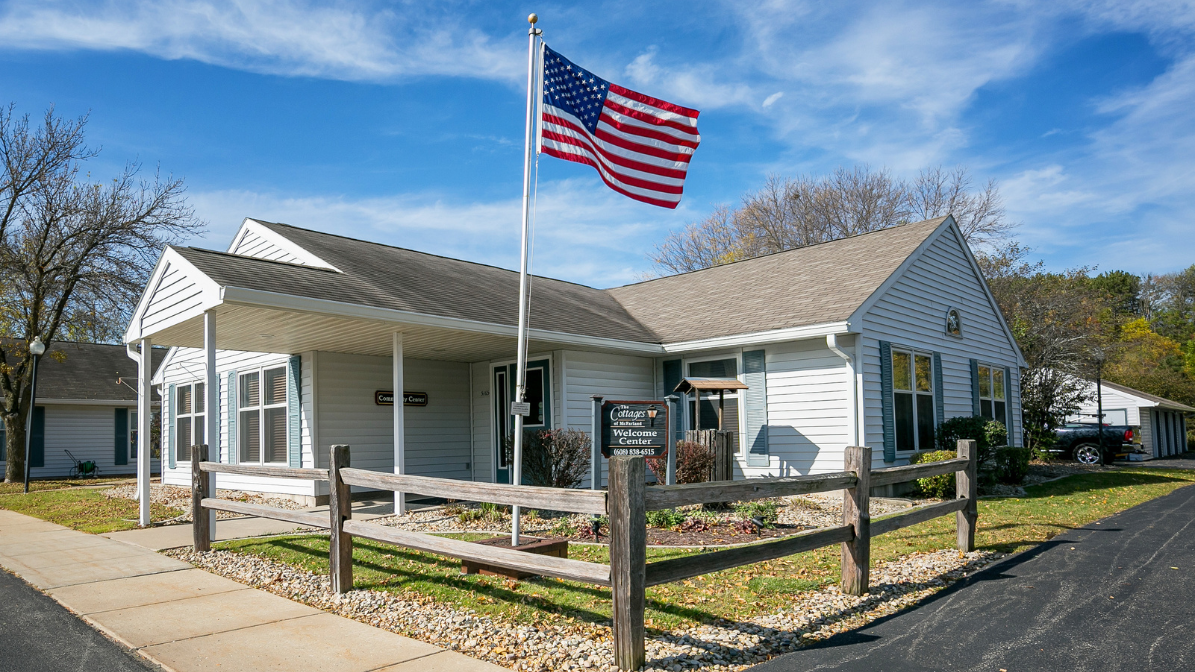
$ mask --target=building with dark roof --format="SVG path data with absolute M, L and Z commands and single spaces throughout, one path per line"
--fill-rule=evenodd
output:
M 30 473 L 33 478 L 68 476 L 74 463 L 70 455 L 81 461 L 94 461 L 99 468 L 101 475 L 134 474 L 137 449 L 137 363 L 129 359 L 124 345 L 65 342 L 53 342 L 40 361 L 30 440 Z M 154 368 L 166 357 L 166 348 L 154 350 Z M 0 445 L 3 445 L 4 428 L 0 423 Z M 0 466 L 5 456 L 0 453 Z M 152 462 L 157 470 L 157 459 Z
M 1185 404 L 1105 380 L 1100 381 L 1104 423 L 1114 425 L 1126 425 L 1136 428 L 1135 437 L 1141 447 L 1141 452 L 1130 459 L 1153 459 L 1181 454 L 1188 450 L 1188 433 L 1187 414 L 1195 413 L 1195 409 Z M 1095 382 L 1087 384 L 1087 399 L 1068 420 L 1087 423 L 1095 423 L 1098 412 Z
M 914 453 L 932 448 L 935 426 L 952 416 L 976 414 L 1006 422 L 1013 442 L 1020 442 L 1019 371 L 1024 361 L 953 218 L 943 217 L 708 269 L 604 290 L 535 276 L 529 321 L 528 393 L 533 407 L 527 426 L 590 429 L 593 394 L 610 399 L 663 399 L 683 377 L 729 377 L 748 385 L 726 396 L 725 427 L 735 432 L 737 478 L 840 471 L 846 445 L 873 445 L 876 465 L 905 463 Z M 331 444 L 349 444 L 354 467 L 501 483 L 510 477 L 501 444 L 510 431 L 518 303 L 518 272 L 266 221 L 246 219 L 226 251 L 171 247 L 164 251 L 126 332 L 125 342 L 172 346 L 154 381 L 166 401 L 164 481 L 188 484 L 187 445 L 207 443 L 223 462 L 326 467 Z M 283 481 L 220 473 L 220 487 L 268 490 L 310 499 L 326 494 L 324 482 Z M 713 397 L 704 393 L 679 405 L 682 424 L 709 426 Z M 389 406 L 380 401 L 399 389 L 426 403 Z

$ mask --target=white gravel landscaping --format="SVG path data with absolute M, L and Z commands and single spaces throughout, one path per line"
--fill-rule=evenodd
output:
M 183 514 L 162 524 L 180 524 L 192 522 L 192 495 L 190 489 L 186 487 L 153 483 L 150 487 L 150 502 L 181 510 Z M 266 505 L 280 509 L 297 510 L 305 508 L 302 504 L 284 497 L 273 497 L 260 493 L 219 489 L 216 496 L 223 499 Z M 129 483 L 101 490 L 102 494 L 110 498 L 136 499 L 136 483 Z M 242 517 L 242 514 L 221 511 L 217 511 L 217 520 Z
M 534 671 L 588 669 L 614 670 L 609 625 L 574 622 L 538 627 L 505 622 L 424 599 L 413 599 L 381 591 L 355 590 L 341 597 L 331 592 L 328 577 L 255 556 L 222 551 L 196 553 L 188 549 L 175 549 L 165 553 L 201 568 L 251 586 L 378 627 L 517 670 Z M 864 597 L 845 596 L 834 587 L 793 594 L 789 608 L 744 622 L 725 621 L 664 633 L 646 641 L 647 670 L 655 672 L 699 669 L 717 671 L 741 670 L 812 642 L 859 627 L 924 599 L 947 585 L 1002 558 L 1001 553 L 940 551 L 907 555 L 897 561 L 876 564 L 872 570 L 872 592 Z

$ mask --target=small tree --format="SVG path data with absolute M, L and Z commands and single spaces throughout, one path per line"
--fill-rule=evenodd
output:
M 1007 431 L 1003 423 L 986 419 L 978 416 L 959 416 L 943 421 L 936 432 L 937 450 L 953 452 L 957 450 L 957 441 L 962 440 L 975 440 L 977 444 L 977 463 L 982 464 L 990 460 L 997 448 L 1006 445 L 1008 436 Z
M 66 120 L 49 110 L 40 126 L 31 129 L 28 116 L 16 118 L 12 106 L 0 110 L 0 329 L 0 396 L 0 412 L 6 428 L 6 482 L 24 481 L 25 421 L 29 413 L 32 357 L 26 344 L 38 335 L 47 346 L 62 337 L 109 342 L 118 338 L 163 246 L 202 229 L 185 202 L 183 180 L 155 175 L 152 181 L 138 180 L 139 165 L 129 163 L 111 183 L 95 183 L 80 173 L 81 163 L 99 153 L 83 145 L 86 119 Z
M 684 441 L 678 441 L 676 445 L 677 457 L 677 467 L 676 479 L 678 484 L 707 482 L 710 478 L 714 463 L 714 453 L 710 448 L 696 442 Z M 649 458 L 645 461 L 659 482 L 663 483 L 666 478 L 667 456 Z
M 571 429 L 552 430 L 525 430 L 522 453 L 523 475 L 532 485 L 560 488 L 573 488 L 578 486 L 590 470 L 590 455 L 591 443 L 587 432 Z M 513 442 L 509 437 L 504 444 L 509 464 L 513 459 Z

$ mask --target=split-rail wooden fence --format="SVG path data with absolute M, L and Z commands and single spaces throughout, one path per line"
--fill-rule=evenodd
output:
M 214 463 L 207 461 L 207 445 L 192 449 L 194 544 L 196 551 L 210 550 L 209 509 L 287 521 L 330 530 L 331 589 L 342 594 L 353 588 L 352 549 L 354 537 L 535 574 L 612 587 L 614 657 L 621 670 L 634 670 L 643 667 L 645 591 L 648 587 L 841 543 L 842 592 L 854 595 L 868 593 L 871 538 L 951 513 L 956 513 L 958 550 L 973 551 L 977 516 L 975 441 L 958 441 L 957 458 L 945 461 L 872 470 L 871 448 L 847 447 L 844 471 L 817 475 L 646 487 L 644 457 L 614 457 L 609 460 L 608 491 L 600 491 L 486 483 L 375 472 L 351 467 L 348 445 L 331 446 L 330 469 L 302 469 Z M 540 555 L 398 529 L 352 519 L 350 486 L 537 509 L 609 516 L 610 565 Z M 646 512 L 694 504 L 738 502 L 837 490 L 845 491 L 842 525 L 812 530 L 764 542 L 649 563 L 646 557 Z M 330 514 L 290 511 L 261 505 L 218 499 L 208 490 L 209 472 L 329 481 L 330 485 Z M 918 506 L 872 521 L 869 514 L 870 489 L 945 474 L 956 473 L 956 499 Z

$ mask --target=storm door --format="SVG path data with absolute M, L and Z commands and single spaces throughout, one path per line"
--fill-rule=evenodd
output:
M 494 449 L 497 468 L 497 483 L 509 483 L 511 478 L 511 459 L 510 448 L 514 427 L 514 417 L 510 413 L 510 405 L 515 396 L 516 364 L 497 365 L 493 371 L 493 378 L 495 425 Z M 551 417 L 550 364 L 548 359 L 528 362 L 525 400 L 530 404 L 530 413 L 524 420 L 524 430 L 551 429 Z

